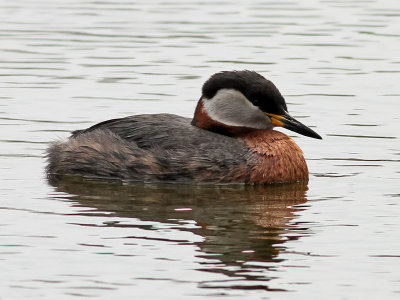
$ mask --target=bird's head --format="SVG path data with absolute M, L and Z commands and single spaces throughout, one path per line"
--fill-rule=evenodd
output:
M 276 126 L 283 127 L 300 134 L 313 138 L 322 139 L 321 136 L 289 115 L 286 103 L 282 95 L 273 83 L 254 71 L 226 71 L 214 74 L 204 83 L 202 90 L 202 95 L 197 106 L 192 123 L 194 125 L 208 130 L 225 134 L 232 134 L 259 129 L 271 129 Z

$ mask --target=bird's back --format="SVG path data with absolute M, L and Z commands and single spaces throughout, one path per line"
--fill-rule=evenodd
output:
M 249 166 L 244 163 L 248 160 L 249 150 L 245 143 L 241 140 L 204 130 L 191 125 L 190 119 L 170 114 L 156 114 L 154 115 L 139 115 L 106 121 L 95 125 L 87 129 L 75 131 L 67 141 L 54 143 L 48 150 L 48 167 L 47 171 L 50 177 L 54 177 L 60 174 L 68 174 L 99 178 L 148 181 L 189 181 L 212 182 L 244 182 L 248 176 Z

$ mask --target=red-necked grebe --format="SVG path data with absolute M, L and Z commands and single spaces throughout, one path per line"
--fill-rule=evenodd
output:
M 170 114 L 150 114 L 136 115 L 102 122 L 87 129 L 74 131 L 67 140 L 53 143 L 48 150 L 47 176 L 52 180 L 61 175 L 75 175 L 93 178 L 145 181 L 209 182 L 222 183 L 270 183 L 303 181 L 308 180 L 308 169 L 301 150 L 289 136 L 272 129 L 277 126 L 283 127 L 306 136 L 321 139 L 319 135 L 289 115 L 284 98 L 272 82 L 254 71 L 225 71 L 213 75 L 205 83 L 192 120 L 188 118 Z

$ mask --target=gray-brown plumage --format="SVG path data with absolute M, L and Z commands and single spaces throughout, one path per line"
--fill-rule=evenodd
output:
M 97 178 L 142 181 L 215 182 L 222 183 L 231 182 L 254 183 L 289 182 L 309 179 L 307 168 L 301 151 L 291 138 L 282 133 L 272 130 L 275 120 L 263 113 L 269 102 L 268 93 L 280 93 L 268 80 L 264 82 L 268 87 L 265 95 L 257 95 L 257 102 L 235 89 L 236 85 L 232 84 L 231 80 L 239 80 L 239 86 L 247 86 L 246 81 L 251 81 L 254 75 L 262 85 L 261 75 L 248 71 L 224 72 L 216 74 L 206 83 L 193 120 L 170 114 L 139 115 L 105 121 L 84 130 L 75 131 L 67 140 L 53 143 L 48 150 L 48 160 L 47 173 L 49 179 L 57 179 L 59 175 L 77 175 L 86 177 Z M 279 101 L 273 103 L 274 113 L 280 112 L 277 108 L 282 99 L 274 94 Z M 247 114 L 242 110 L 248 106 L 250 117 L 241 120 L 241 114 Z M 228 105 L 229 114 L 219 112 L 220 108 Z M 210 80 L 222 81 L 222 87 L 214 85 Z M 206 92 L 207 84 L 213 92 Z M 262 110 L 257 103 L 263 102 Z M 307 135 L 316 134 L 306 130 Z M 212 95 L 210 99 L 204 95 Z
M 92 177 L 112 178 L 129 180 L 158 181 L 185 181 L 192 180 L 225 182 L 234 181 L 242 176 L 232 171 L 237 170 L 246 158 L 247 151 L 246 146 L 242 141 L 203 130 L 194 126 L 190 125 L 190 119 L 168 114 L 159 114 L 155 115 L 141 115 L 107 121 L 86 130 L 75 132 L 67 142 L 56 143 L 48 150 L 49 156 L 48 174 L 74 174 Z

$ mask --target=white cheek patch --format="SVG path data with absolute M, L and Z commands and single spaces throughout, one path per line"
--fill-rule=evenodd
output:
M 203 107 L 205 111 L 211 119 L 229 126 L 244 127 L 258 129 L 269 129 L 273 127 L 269 118 L 257 107 L 252 104 L 243 94 L 236 90 L 232 89 L 221 89 L 210 99 L 203 98 Z

